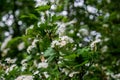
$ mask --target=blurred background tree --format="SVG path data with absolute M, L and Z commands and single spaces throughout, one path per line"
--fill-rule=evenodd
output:
M 30 18 L 27 16 L 35 17 L 33 16 L 36 15 L 36 16 L 38 15 L 35 10 L 34 8 L 35 6 L 35 1 L 33 0 L 29 1 L 31 0 L 0 0 L 0 8 L 1 6 L 0 13 L 0 42 L 3 42 L 5 38 L 9 37 L 7 36 L 12 36 L 12 38 L 16 38 L 21 36 L 25 34 L 25 32 L 26 28 L 27 28 L 32 24 L 33 24 L 38 20 L 35 18 Z M 15 42 L 13 41 L 12 43 L 11 41 L 11 46 L 13 45 L 15 46 L 10 48 L 14 50 L 12 52 L 11 50 L 12 55 L 10 54 L 8 54 L 8 56 L 11 55 L 11 56 L 14 55 L 14 56 L 17 55 L 12 53 L 18 53 L 19 53 L 18 49 L 17 48 L 17 44 L 18 44 L 22 41 L 24 41 L 19 39 L 21 38 L 19 38 L 15 40 Z M 33 14 L 35 15 L 30 15 Z M 22 18 L 25 17 L 24 19 Z
M 1 32 L 0 36 L 0 40 L 3 41 L 5 37 L 9 35 L 13 35 L 13 37 L 21 36 L 21 35 L 25 33 L 25 30 L 27 27 L 37 21 L 35 19 L 34 22 L 31 20 L 24 19 L 24 20 L 20 17 L 23 15 L 28 15 L 33 13 L 36 14 L 35 10 L 34 12 L 35 1 L 31 0 L 32 1 L 28 0 L 0 0 L 0 8 L 1 6 L 0 13 L 0 25 L 1 23 L 0 28 L 0 32 Z

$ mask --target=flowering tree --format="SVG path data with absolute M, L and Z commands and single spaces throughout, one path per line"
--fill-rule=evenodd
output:
M 69 1 L 69 0 L 64 1 L 56 0 L 36 0 L 36 4 L 34 10 L 33 10 L 36 14 L 30 13 L 26 15 L 22 15 L 21 18 L 24 20 L 29 19 L 29 21 L 34 23 L 30 23 L 28 28 L 26 28 L 25 32 L 26 33 L 19 37 L 12 38 L 12 36 L 7 37 L 1 45 L 1 55 L 2 59 L 0 63 L 0 69 L 1 67 L 0 73 L 0 77 L 1 79 L 22 80 L 24 77 L 24 80 L 35 80 L 33 79 L 40 80 L 38 79 L 47 80 L 89 80 L 87 79 L 96 80 L 101 80 L 112 79 L 117 79 L 118 75 L 113 75 L 107 70 L 111 70 L 105 68 L 107 67 L 100 64 L 101 58 L 105 58 L 101 55 L 106 52 L 108 47 L 104 45 L 108 40 L 105 35 L 102 35 L 102 31 L 98 33 L 99 28 L 95 28 L 101 26 L 99 17 L 101 16 L 102 12 L 95 7 L 86 4 L 89 3 L 90 5 L 90 3 L 84 0 L 76 1 L 78 0 L 73 0 Z M 107 28 L 109 26 L 106 24 L 102 24 L 103 28 Z M 99 5 L 103 2 L 98 1 Z M 104 16 L 107 17 L 109 16 Z

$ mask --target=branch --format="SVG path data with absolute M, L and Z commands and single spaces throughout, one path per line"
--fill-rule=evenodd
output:
M 16 37 L 21 35 L 20 30 L 20 25 L 18 25 L 18 21 L 16 16 L 15 13 L 16 9 L 17 11 L 17 6 L 15 2 L 17 1 L 15 0 L 13 0 L 13 11 L 12 9 L 14 20 L 14 24 L 13 28 L 14 34 L 13 32 L 13 37 Z

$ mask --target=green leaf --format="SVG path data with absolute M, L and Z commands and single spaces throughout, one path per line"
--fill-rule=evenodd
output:
M 70 61 L 75 59 L 78 55 L 73 53 L 72 54 L 65 56 L 64 59 L 66 59 L 70 60 Z
M 54 60 L 55 56 L 51 56 L 48 58 L 48 62 L 50 62 Z
M 63 16 L 58 15 L 60 16 L 55 15 L 52 17 L 52 21 L 55 22 L 55 21 L 63 19 Z
M 55 51 L 51 48 L 50 47 L 44 52 L 44 56 L 47 57 L 55 55 Z
M 86 64 L 87 63 L 89 62 L 87 60 L 85 61 L 80 64 L 74 66 L 73 69 L 80 67 Z
M 50 7 L 49 5 L 43 5 L 45 6 L 40 6 L 35 9 L 38 11 L 45 11 L 51 8 Z
M 23 15 L 19 18 L 25 19 L 24 18 L 34 19 L 38 20 L 37 16 L 36 16 L 33 14 L 29 14 L 25 15 Z

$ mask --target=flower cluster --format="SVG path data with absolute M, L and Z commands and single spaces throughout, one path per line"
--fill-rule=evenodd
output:
M 15 80 L 33 80 L 33 76 L 29 75 L 20 75 L 22 76 L 18 76 Z
M 67 36 L 62 36 L 62 38 L 61 36 L 59 40 L 56 40 L 52 41 L 51 46 L 53 48 L 56 46 L 62 47 L 69 43 L 73 43 L 74 42 L 73 39 Z
M 37 45 L 36 44 L 39 40 L 38 39 L 34 39 L 31 45 L 27 48 L 27 52 L 30 53 L 32 49 L 36 48 Z

